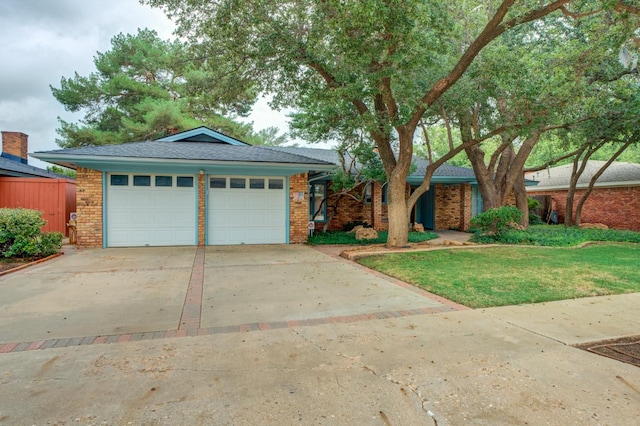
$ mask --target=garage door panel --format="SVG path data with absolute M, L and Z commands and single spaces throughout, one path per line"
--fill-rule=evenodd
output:
M 190 188 L 166 187 L 155 187 L 152 174 L 152 187 L 132 186 L 133 178 L 129 177 L 129 186 L 107 186 L 107 242 L 110 247 L 140 246 L 196 245 L 196 194 L 195 187 Z M 175 185 L 176 179 L 174 174 L 173 181 Z
M 253 177 L 245 178 L 248 186 L 250 179 L 264 179 L 265 188 L 210 188 L 208 198 L 208 243 L 214 245 L 221 244 L 262 244 L 285 243 L 287 230 L 286 217 L 286 199 L 284 184 L 282 189 L 268 189 L 269 178 L 284 181 L 285 177 L 267 177 L 259 178 Z M 227 183 L 231 180 L 225 177 Z M 239 179 L 243 177 L 233 177 Z

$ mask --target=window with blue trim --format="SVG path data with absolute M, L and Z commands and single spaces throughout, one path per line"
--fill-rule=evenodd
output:
M 326 213 L 326 203 L 323 202 L 326 196 L 326 183 L 315 183 L 310 185 L 309 190 L 309 216 L 310 220 L 317 221 L 325 221 Z
M 388 202 L 388 184 L 389 183 L 385 182 L 382 187 L 381 200 L 382 204 L 387 204 Z

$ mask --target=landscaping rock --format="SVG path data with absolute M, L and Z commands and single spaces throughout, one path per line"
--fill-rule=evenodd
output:
M 465 245 L 461 242 L 449 240 L 444 240 L 442 244 L 445 246 L 460 246 Z
M 507 225 L 512 228 L 516 230 L 517 230 L 521 231 L 526 229 L 525 226 L 522 225 L 518 223 L 514 222 L 509 222 Z
M 425 231 L 424 225 L 419 223 L 415 223 L 412 228 L 412 231 L 417 232 L 424 233 Z
M 597 229 L 601 229 L 605 230 L 609 229 L 607 225 L 600 223 L 581 223 L 579 226 L 579 228 L 584 229 L 593 228 Z
M 360 228 L 355 232 L 355 236 L 356 240 L 366 240 L 377 239 L 379 236 L 376 230 L 372 228 Z
M 364 226 L 362 225 L 356 225 L 353 229 L 347 232 L 348 233 L 356 233 L 358 230 L 363 229 L 364 229 Z

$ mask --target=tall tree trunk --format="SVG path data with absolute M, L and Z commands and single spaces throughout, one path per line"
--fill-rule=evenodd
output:
M 388 217 L 389 225 L 387 243 L 387 247 L 404 247 L 408 246 L 409 216 L 410 212 L 407 207 L 406 198 L 406 177 L 390 177 L 388 184 Z
M 529 226 L 529 215 L 528 196 L 526 192 L 526 188 L 525 184 L 524 175 L 521 173 L 514 183 L 513 189 L 516 201 L 516 206 L 523 214 L 520 224 L 527 229 Z
M 413 137 L 416 127 L 407 126 L 397 128 L 399 143 L 397 155 L 392 150 L 388 134 L 383 136 L 377 135 L 381 141 L 375 139 L 378 145 L 379 154 L 383 163 L 388 180 L 388 215 L 389 225 L 387 243 L 387 247 L 406 247 L 408 243 L 409 221 L 410 211 L 408 207 L 408 201 L 409 195 L 406 190 L 407 178 L 411 167 L 413 152 Z

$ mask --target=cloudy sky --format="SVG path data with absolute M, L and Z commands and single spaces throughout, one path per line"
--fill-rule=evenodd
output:
M 96 53 L 109 50 L 111 37 L 119 33 L 136 33 L 138 28 L 154 28 L 163 39 L 172 38 L 173 25 L 160 10 L 154 9 L 133 0 L 0 0 L 0 131 L 18 131 L 29 135 L 29 152 L 57 149 L 56 140 L 57 116 L 69 121 L 75 121 L 83 115 L 67 113 L 51 94 L 50 85 L 59 87 L 61 77 L 72 77 L 75 71 L 84 76 L 94 71 L 93 58 Z M 277 125 L 286 131 L 286 121 L 283 115 L 270 111 L 263 102 L 250 117 L 256 129 Z M 42 167 L 46 164 L 30 157 L 30 164 Z

